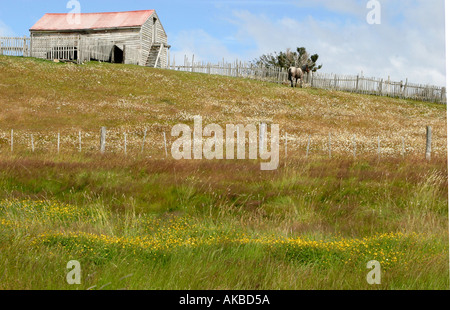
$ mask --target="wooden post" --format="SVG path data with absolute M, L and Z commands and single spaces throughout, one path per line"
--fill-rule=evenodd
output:
M 356 87 L 355 92 L 358 92 L 359 82 L 359 75 L 357 75 L 356 80 Z
M 431 126 L 427 126 L 426 129 L 426 160 L 430 161 L 431 159 L 431 154 L 432 136 L 432 130 Z
M 355 159 L 356 157 L 356 146 L 355 135 L 353 135 L 353 155 Z
M 388 83 L 387 95 L 390 96 L 391 87 L 390 80 L 390 76 L 388 76 L 387 85 Z
M 79 150 L 80 154 L 82 150 L 82 142 L 81 133 L 81 129 L 79 132 Z
M 192 72 L 195 72 L 194 63 L 195 59 L 195 55 L 193 55 L 192 58 Z
M 145 142 L 147 133 L 147 129 L 144 130 L 144 135 L 142 144 L 142 148 L 141 152 L 144 153 L 145 146 Z
M 167 142 L 166 135 L 165 131 L 163 134 L 164 138 L 164 142 L 165 152 L 166 158 L 168 157 Z
M 237 144 L 239 146 L 241 141 L 240 138 L 240 130 L 239 128 L 241 127 L 237 126 L 236 128 Z M 216 140 L 216 134 L 215 136 L 215 142 Z
M 406 77 L 405 85 L 403 87 L 403 97 L 406 97 L 407 90 L 408 80 Z
M 288 134 L 289 133 L 285 132 L 285 158 L 287 158 L 288 148 Z
M 402 138 L 402 156 L 404 159 L 405 155 L 405 140 L 403 136 Z
M 169 68 L 170 70 L 170 64 L 171 66 L 170 61 L 170 50 L 168 47 L 167 52 L 167 64 L 166 68 Z
M 382 88 L 383 84 L 383 79 L 381 79 L 379 85 L 379 95 L 382 95 L 382 90 L 383 86 Z
M 380 141 L 380 137 L 378 135 L 378 148 L 377 152 L 378 156 L 378 159 L 380 159 L 381 153 Z
M 32 152 L 34 152 L 35 151 L 34 140 L 33 134 L 31 134 L 31 142 Z
M 100 151 L 103 155 L 105 153 L 106 147 L 106 135 L 107 131 L 106 127 L 102 127 L 101 129 L 100 146 Z
M 260 124 L 260 139 L 259 143 L 260 143 L 259 147 L 260 151 L 260 156 L 263 152 L 265 143 L 266 131 L 266 124 L 262 122 Z
M 309 154 L 311 139 L 311 135 L 309 135 L 308 138 L 307 150 L 306 154 L 306 158 L 308 158 Z
M 329 133 L 328 142 L 328 147 L 329 159 L 331 159 L 331 133 Z

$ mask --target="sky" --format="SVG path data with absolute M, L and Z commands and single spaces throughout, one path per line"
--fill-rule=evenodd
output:
M 442 86 L 446 85 L 445 40 L 445 23 L 444 0 L 262 0 L 124 0 L 79 0 L 82 13 L 123 11 L 155 9 L 168 35 L 172 58 L 180 65 L 186 55 L 190 57 L 195 53 L 195 59 L 216 63 L 224 59 L 230 61 L 250 61 L 264 54 L 305 47 L 310 54 L 320 55 L 318 63 L 323 65 L 322 72 L 349 75 L 363 74 L 369 77 L 389 78 L 398 81 L 408 78 L 409 82 Z M 67 0 L 0 0 L 0 36 L 28 36 L 30 28 L 46 13 L 68 13 Z M 368 15 L 372 16 L 374 2 L 379 3 L 379 23 L 368 23 Z

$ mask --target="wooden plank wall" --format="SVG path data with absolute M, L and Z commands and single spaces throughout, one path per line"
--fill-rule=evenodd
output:
M 79 50 L 81 55 L 77 58 L 82 62 L 91 60 L 110 61 L 112 49 L 115 45 L 122 49 L 125 47 L 125 64 L 140 64 L 141 56 L 140 33 L 140 29 L 131 29 L 129 30 L 121 30 L 110 32 L 103 31 L 84 34 L 80 35 L 76 33 L 32 33 L 32 53 L 33 57 L 50 59 L 54 59 L 55 53 L 52 54 L 52 47 L 66 48 L 72 51 Z M 59 59 L 62 60 L 72 60 L 73 58 L 68 59 Z M 47 56 L 50 51 L 51 57 Z
M 142 55 L 141 64 L 145 66 L 148 62 L 152 47 L 153 44 L 157 44 L 161 43 L 167 45 L 168 43 L 168 38 L 160 21 L 157 15 L 153 14 L 144 24 L 141 30 L 141 41 Z M 167 67 L 168 59 L 168 49 L 169 48 L 165 47 L 162 52 L 158 67 L 162 67 L 163 68 Z M 152 28 L 154 27 L 153 22 L 154 18 L 156 18 L 156 22 L 155 27 L 156 27 L 156 31 Z M 154 39 L 154 30 L 157 36 Z

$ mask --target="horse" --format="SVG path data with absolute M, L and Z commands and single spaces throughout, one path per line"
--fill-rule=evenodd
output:
M 310 72 L 309 66 L 308 65 L 304 65 L 302 68 L 290 67 L 288 71 L 288 77 L 290 82 L 291 80 L 291 85 L 293 88 L 296 87 L 298 80 L 299 78 L 301 82 L 300 85 L 301 89 L 303 86 L 303 77 L 305 72 L 308 73 Z M 295 80 L 295 87 L 294 84 L 294 78 Z

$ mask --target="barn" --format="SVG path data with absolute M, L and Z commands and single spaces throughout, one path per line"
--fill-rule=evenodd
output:
M 169 51 L 168 38 L 163 26 L 155 10 L 96 13 L 81 13 L 77 20 L 73 14 L 65 14 L 53 13 L 45 14 L 34 26 L 30 28 L 31 44 L 30 48 L 32 57 L 55 60 L 83 62 L 93 60 L 116 63 L 121 63 L 163 68 L 168 66 L 169 58 Z

